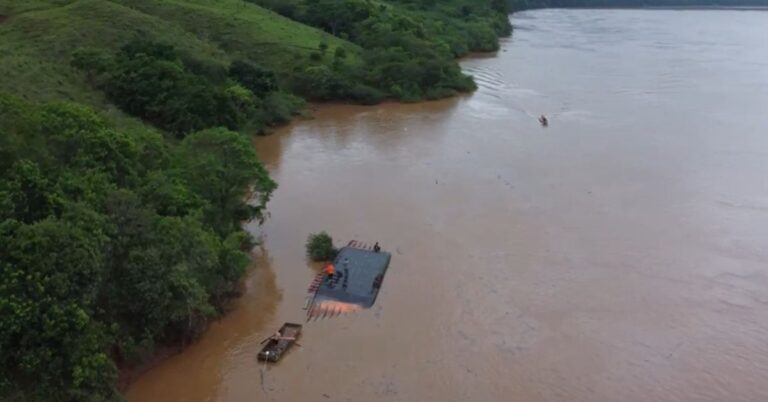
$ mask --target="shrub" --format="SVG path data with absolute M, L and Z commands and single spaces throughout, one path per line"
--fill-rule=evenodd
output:
M 456 91 L 452 89 L 448 88 L 433 88 L 427 90 L 425 96 L 426 100 L 435 100 L 450 97 L 456 95 Z
M 301 95 L 313 100 L 326 100 L 332 98 L 331 89 L 333 85 L 337 80 L 333 72 L 325 65 L 309 66 L 294 73 L 293 77 L 291 78 L 293 90 Z
M 306 244 L 306 252 L 308 257 L 313 261 L 326 261 L 331 260 L 335 257 L 337 250 L 333 247 L 332 237 L 324 231 L 319 233 L 314 233 L 309 235 Z
M 276 91 L 270 94 L 262 100 L 261 108 L 264 112 L 266 116 L 263 124 L 272 125 L 286 123 L 304 107 L 305 103 L 303 99 L 285 92 Z
M 374 105 L 380 103 L 384 98 L 384 94 L 380 91 L 376 89 L 366 85 L 362 84 L 358 84 L 351 87 L 348 91 L 347 95 L 350 100 L 366 105 Z
M 341 47 L 337 47 L 335 50 L 334 54 L 334 58 L 337 59 L 344 59 L 347 57 L 347 53 L 345 49 Z
M 255 94 L 258 96 L 263 96 L 277 90 L 277 79 L 274 73 L 270 70 L 247 61 L 243 60 L 235 60 L 229 68 L 229 75 Z
M 112 56 L 100 50 L 83 48 L 76 50 L 73 54 L 71 64 L 75 67 L 85 71 L 90 80 L 95 80 L 101 76 L 110 72 L 115 69 L 115 62 Z M 102 80 L 97 80 L 100 85 Z

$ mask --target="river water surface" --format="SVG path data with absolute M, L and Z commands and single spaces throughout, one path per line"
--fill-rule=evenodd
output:
M 607 401 L 768 401 L 768 11 L 544 10 L 514 14 L 515 34 L 495 57 L 473 58 L 462 63 L 481 86 L 475 94 L 439 102 L 374 107 L 324 106 L 315 110 L 315 120 L 300 121 L 254 144 L 280 186 L 271 202 L 263 250 L 256 250 L 258 265 L 236 310 L 214 325 L 201 341 L 142 376 L 127 393 L 131 402 L 360 401 Z M 306 234 L 327 229 L 340 244 L 352 239 L 378 242 L 394 256 L 375 308 L 352 315 L 306 324 L 301 345 L 267 371 L 254 360 L 262 338 L 285 321 L 302 321 L 304 296 L 314 272 L 303 256 Z M 551 126 L 542 129 L 535 117 L 547 114 Z

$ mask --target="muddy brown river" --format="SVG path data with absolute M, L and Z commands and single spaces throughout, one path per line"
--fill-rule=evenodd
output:
M 270 204 L 271 217 L 263 228 L 249 227 L 266 237 L 245 294 L 234 311 L 212 327 L 199 342 L 142 376 L 127 392 L 130 402 L 361 401 L 746 402 L 768 401 L 768 11 L 544 10 L 514 14 L 515 34 L 495 57 L 473 58 L 462 63 L 481 86 L 475 94 L 438 102 L 374 107 L 328 106 L 316 107 L 314 120 L 299 121 L 254 144 L 280 186 Z M 340 244 L 352 239 L 378 242 L 394 256 L 375 307 L 360 313 L 306 324 L 301 342 L 280 363 L 265 370 L 255 359 L 260 340 L 286 320 L 302 322 L 305 291 L 315 272 L 303 256 L 306 234 L 327 229 Z M 547 129 L 536 122 L 540 113 L 550 117 Z

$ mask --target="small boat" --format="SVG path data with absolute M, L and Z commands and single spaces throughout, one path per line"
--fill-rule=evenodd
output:
M 548 119 L 543 115 L 541 115 L 538 120 L 542 126 L 547 127 L 548 125 Z
M 283 354 L 295 344 L 297 339 L 301 333 L 302 325 L 300 324 L 285 322 L 277 333 L 264 340 L 262 343 L 266 342 L 266 343 L 258 354 L 258 361 L 276 362 L 281 358 Z

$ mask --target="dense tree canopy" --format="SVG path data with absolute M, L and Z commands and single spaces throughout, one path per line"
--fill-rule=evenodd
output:
M 103 90 L 112 102 L 128 114 L 138 117 L 180 137 L 197 130 L 219 126 L 234 130 L 250 128 L 260 131 L 267 126 L 287 120 L 301 104 L 295 98 L 278 90 L 276 76 L 272 71 L 245 60 L 237 60 L 232 63 L 228 72 L 222 73 L 212 66 L 206 66 L 192 59 L 183 62 L 172 45 L 141 40 L 129 43 L 114 54 L 88 49 L 80 49 L 73 54 L 72 64 L 84 71 L 95 85 Z
M 195 337 L 218 312 L 246 270 L 249 239 L 238 224 L 246 219 L 263 219 L 266 202 L 276 186 L 257 159 L 248 137 L 221 127 L 189 133 L 179 145 L 169 145 L 156 132 L 144 131 L 128 134 L 113 129 L 93 111 L 69 103 L 27 104 L 6 95 L 0 95 L 0 128 L 3 159 L 0 171 L 0 345 L 0 398 L 17 394 L 24 400 L 86 401 L 114 397 L 115 362 L 132 362 L 151 352 L 156 343 L 174 342 Z
M 312 99 L 346 99 L 366 103 L 374 103 L 386 97 L 409 101 L 439 98 L 475 88 L 473 81 L 461 72 L 454 59 L 471 51 L 492 51 L 498 49 L 498 36 L 511 33 L 511 28 L 506 13 L 506 3 L 493 0 L 474 2 L 459 0 L 440 2 L 425 0 L 405 0 L 374 3 L 362 0 L 291 0 L 287 2 L 274 0 L 252 0 L 288 17 L 324 30 L 329 34 L 352 41 L 362 47 L 363 64 L 352 65 L 337 59 L 329 68 L 324 62 L 322 51 L 314 54 L 307 66 L 295 72 L 292 82 L 295 91 Z

